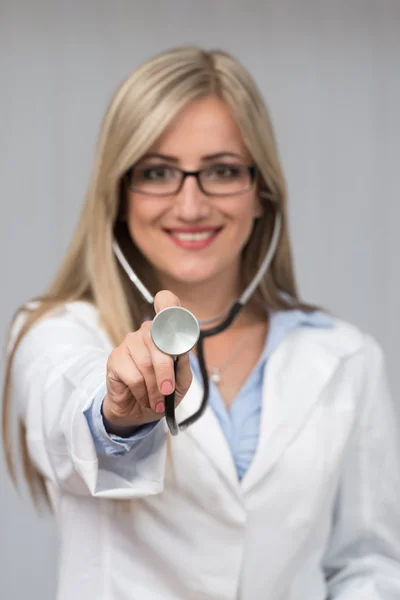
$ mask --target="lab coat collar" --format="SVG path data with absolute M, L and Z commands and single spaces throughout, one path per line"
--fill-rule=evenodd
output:
M 241 497 L 259 482 L 279 460 L 294 437 L 306 423 L 309 415 L 343 359 L 358 351 L 362 344 L 362 334 L 355 328 L 345 323 L 332 319 L 332 328 L 299 328 L 291 331 L 271 355 L 265 368 L 263 390 L 263 405 L 261 418 L 259 443 L 253 461 L 243 479 L 239 482 L 229 446 L 212 410 L 208 407 L 202 418 L 180 435 L 189 435 L 208 457 L 213 468 L 218 469 L 222 478 L 228 483 L 235 495 Z M 188 393 L 176 411 L 179 422 L 194 413 L 200 404 L 202 396 L 202 388 L 198 381 L 194 380 Z

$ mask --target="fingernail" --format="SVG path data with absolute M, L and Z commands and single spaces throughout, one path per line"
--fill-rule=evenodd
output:
M 164 402 L 160 401 L 162 402 L 158 402 L 155 407 L 155 412 L 159 414 L 164 412 L 165 410 Z
M 173 390 L 173 386 L 171 382 L 172 381 L 167 380 L 163 382 L 161 386 L 161 393 L 165 395 L 167 395 L 171 394 Z

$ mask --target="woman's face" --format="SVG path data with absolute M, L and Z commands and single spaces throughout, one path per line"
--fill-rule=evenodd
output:
M 249 176 L 247 169 L 240 170 L 237 166 L 252 163 L 244 145 L 237 126 L 225 104 L 217 97 L 211 96 L 193 102 L 183 109 L 167 128 L 151 149 L 136 165 L 132 175 L 131 186 L 140 191 L 128 191 L 127 222 L 130 233 L 139 250 L 154 267 L 164 287 L 173 288 L 174 284 L 188 283 L 195 285 L 230 280 L 231 285 L 238 285 L 241 252 L 251 234 L 254 219 L 262 214 L 255 185 L 237 194 L 231 192 L 241 187 Z M 195 177 L 187 177 L 178 193 L 161 196 L 157 193 L 173 189 L 179 180 L 175 167 L 190 171 L 207 168 L 202 180 L 209 190 L 229 193 L 222 197 L 215 195 L 208 196 L 201 191 Z

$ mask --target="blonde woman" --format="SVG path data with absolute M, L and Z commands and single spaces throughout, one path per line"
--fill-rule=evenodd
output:
M 72 245 L 49 292 L 19 313 L 12 327 L 4 399 L 4 441 L 10 471 L 14 475 L 15 459 L 11 433 L 13 408 L 19 414 L 22 460 L 35 502 L 46 497 L 57 518 L 61 541 L 58 600 L 266 600 L 398 600 L 400 596 L 400 483 L 399 442 L 393 403 L 388 392 L 382 351 L 374 340 L 351 325 L 301 302 L 297 294 L 288 230 L 285 186 L 269 117 L 253 79 L 235 59 L 225 53 L 182 48 L 154 57 L 128 77 L 114 96 L 102 125 L 90 187 Z M 181 304 L 203 322 L 218 322 L 252 279 L 270 246 L 276 213 L 282 218 L 279 242 L 270 267 L 231 327 L 206 340 L 204 351 L 209 373 L 210 398 L 204 415 L 179 435 L 170 436 L 165 417 L 165 396 L 175 390 L 178 422 L 195 413 L 203 395 L 196 349 L 181 357 L 175 379 L 173 359 L 155 347 L 150 333 L 153 307 L 145 301 L 112 250 L 115 239 L 130 267 L 155 297 L 154 311 Z

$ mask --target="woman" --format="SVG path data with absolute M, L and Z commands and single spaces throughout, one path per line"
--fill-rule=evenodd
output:
M 61 546 L 58 599 L 263 600 L 396 600 L 400 597 L 399 445 L 393 405 L 388 392 L 382 353 L 375 341 L 350 325 L 300 302 L 296 289 L 287 224 L 286 192 L 269 117 L 250 75 L 229 54 L 185 48 L 158 55 L 133 73 L 116 92 L 103 122 L 90 189 L 71 248 L 48 294 L 19 315 L 12 330 L 5 394 L 4 433 L 8 462 L 12 471 L 9 422 L 10 407 L 15 405 L 20 415 L 23 462 L 35 499 L 41 491 L 46 493 L 59 523 Z M 205 342 L 205 356 L 211 380 L 209 406 L 200 420 L 175 437 L 167 432 L 164 397 L 176 389 L 178 422 L 195 413 L 203 395 L 196 350 L 181 357 L 175 380 L 173 359 L 156 348 L 151 337 L 152 306 L 145 302 L 113 252 L 113 238 L 145 286 L 155 295 L 154 311 L 182 304 L 202 322 L 218 323 L 255 274 L 269 246 L 277 213 L 283 223 L 272 265 L 250 299 L 229 328 Z

